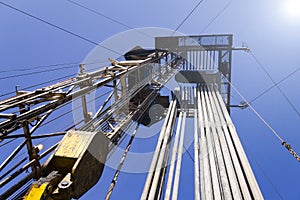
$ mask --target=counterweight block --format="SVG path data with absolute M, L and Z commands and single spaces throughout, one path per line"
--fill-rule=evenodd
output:
M 61 174 L 62 180 L 56 185 L 51 186 L 56 189 L 48 195 L 42 195 L 45 196 L 50 196 L 54 199 L 62 199 L 79 198 L 98 182 L 102 174 L 104 167 L 108 150 L 109 141 L 103 133 L 99 132 L 89 132 L 70 130 L 72 131 L 67 132 L 52 156 L 48 160 L 45 164 L 45 170 L 46 174 L 56 171 Z M 36 185 L 30 189 L 29 194 L 31 190 L 36 190 Z M 45 194 L 50 192 L 44 191 Z

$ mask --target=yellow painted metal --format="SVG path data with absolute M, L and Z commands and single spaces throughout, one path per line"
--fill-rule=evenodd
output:
M 104 134 L 100 132 L 89 132 L 74 130 L 69 130 L 66 134 L 52 156 L 48 160 L 45 164 L 46 170 L 51 171 L 56 171 L 64 177 L 70 175 L 67 182 L 69 183 L 67 187 L 59 183 L 58 186 L 59 189 L 56 196 L 65 195 L 63 194 L 68 193 L 74 198 L 79 198 L 94 185 L 97 183 L 102 173 L 107 154 L 108 148 L 108 140 Z M 60 182 L 64 182 L 64 180 L 60 180 Z
M 86 151 L 84 151 L 93 138 L 94 134 L 76 134 L 76 132 L 72 130 L 72 131 L 68 132 L 66 137 L 64 137 L 56 153 L 55 152 L 55 156 L 73 158 L 78 158 L 81 156 L 83 155 L 80 155 Z
M 44 183 L 41 185 L 34 184 L 30 189 L 28 193 L 26 195 L 24 199 L 25 200 L 38 200 L 42 199 L 43 195 L 48 191 L 46 191 L 49 184 L 48 182 L 46 183 Z

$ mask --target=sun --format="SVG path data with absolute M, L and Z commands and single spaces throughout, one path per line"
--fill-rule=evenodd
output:
M 291 19 L 292 20 L 300 20 L 300 0 L 286 0 L 284 1 L 283 2 L 283 10 L 284 14 L 286 17 Z

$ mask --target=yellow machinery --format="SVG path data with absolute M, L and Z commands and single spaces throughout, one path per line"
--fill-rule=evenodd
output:
M 34 182 L 25 197 L 26 200 L 45 199 L 64 199 L 79 198 L 93 186 L 97 183 L 102 174 L 108 150 L 108 140 L 101 132 L 89 132 L 70 130 L 65 136 L 55 151 L 45 164 L 44 168 L 45 172 L 43 173 L 52 172 L 46 177 L 40 178 L 38 181 Z

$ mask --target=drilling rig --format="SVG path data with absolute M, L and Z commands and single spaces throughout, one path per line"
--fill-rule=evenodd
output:
M 123 59 L 110 59 L 110 65 L 91 72 L 86 72 L 82 64 L 78 75 L 55 84 L 31 91 L 17 91 L 15 96 L 0 101 L 0 138 L 2 142 L 18 138 L 23 139 L 1 165 L 1 178 L 0 187 L 6 189 L 1 195 L 1 199 L 11 198 L 38 199 L 77 199 L 81 197 L 95 185 L 105 171 L 105 163 L 125 136 L 127 130 L 134 125 L 149 127 L 161 120 L 164 120 L 157 141 L 156 146 L 141 196 L 142 199 L 177 199 L 180 179 L 185 129 L 187 119 L 193 119 L 194 173 L 194 199 L 264 199 L 230 117 L 232 50 L 247 50 L 247 48 L 233 48 L 233 34 L 218 34 L 216 35 L 204 35 L 159 37 L 155 38 L 155 49 L 147 49 L 137 46 L 125 54 Z M 58 112 L 63 107 L 73 101 L 81 103 L 75 109 L 79 109 L 82 114 L 82 120 L 60 132 L 41 134 L 35 134 L 37 129 L 42 126 L 53 112 Z M 106 95 L 104 100 L 97 102 L 97 111 L 93 113 L 88 112 L 89 94 L 98 92 Z M 44 151 L 35 143 L 36 139 L 53 137 L 63 138 Z M 27 149 L 28 158 L 17 163 L 12 161 L 23 148 Z M 176 86 L 167 94 L 161 90 L 171 81 L 176 82 Z M 109 199 L 115 183 L 113 183 L 105 199 Z M 23 134 L 15 133 L 19 129 L 23 130 Z M 124 160 L 129 149 L 124 151 Z M 117 168 L 116 177 L 121 168 Z

